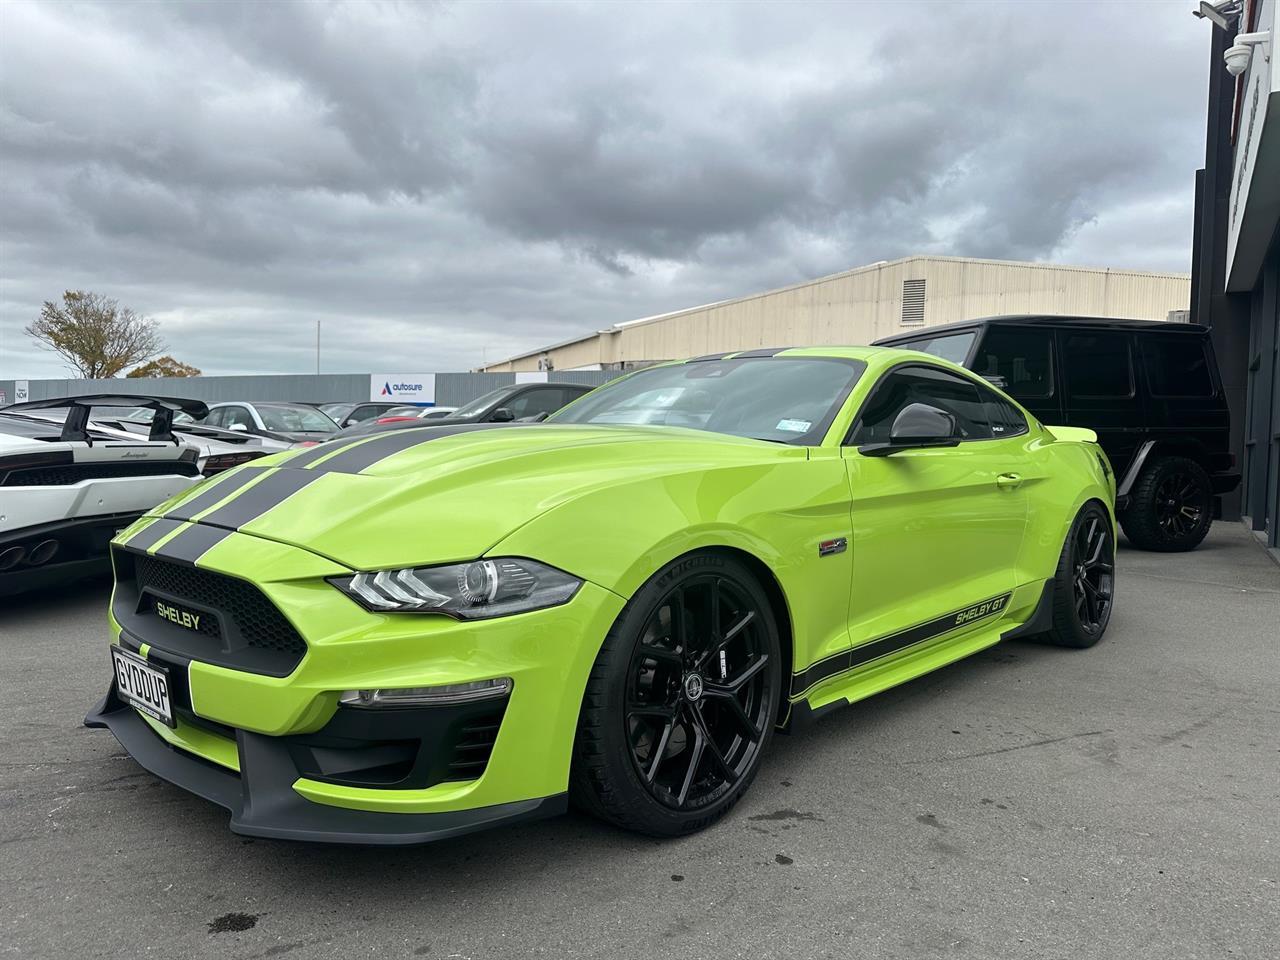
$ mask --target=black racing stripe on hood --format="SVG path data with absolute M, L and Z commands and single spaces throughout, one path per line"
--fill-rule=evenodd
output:
M 512 428 L 514 424 L 504 423 L 476 423 L 442 427 L 427 426 L 407 428 L 399 432 L 387 434 L 348 449 L 310 469 L 309 473 L 343 473 L 356 474 L 387 458 L 424 443 L 460 434 L 484 430 Z
M 181 524 L 173 520 L 162 518 L 154 521 L 141 531 L 130 538 L 125 544 L 128 548 L 144 552 L 154 545 L 161 539 L 179 529 Z
M 230 530 L 198 524 L 192 524 L 155 551 L 155 556 L 185 563 L 193 564 L 207 551 L 233 534 Z
M 319 478 L 321 474 L 310 471 L 277 469 L 232 500 L 200 519 L 200 523 L 235 530 L 256 519 Z
M 281 463 L 282 467 L 294 469 L 309 467 L 319 459 L 332 455 L 339 450 L 346 448 L 367 439 L 367 436 L 353 436 L 320 442 L 315 446 L 311 447 Z
M 167 518 L 177 520 L 191 520 L 197 514 L 211 507 L 232 494 L 263 473 L 268 468 L 260 467 L 247 467 L 237 471 L 231 472 L 210 482 L 199 494 L 171 509 L 163 515 Z

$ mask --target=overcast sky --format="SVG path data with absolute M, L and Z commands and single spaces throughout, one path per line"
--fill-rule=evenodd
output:
M 158 319 L 172 354 L 211 373 L 313 371 L 315 322 L 322 320 L 325 372 L 457 370 L 638 317 L 746 293 L 917 252 L 1189 272 L 1194 169 L 1202 164 L 1209 27 L 1189 15 L 1193 2 L 878 2 L 838 4 L 234 3 L 30 3 L 0 2 L 0 377 L 63 376 L 60 361 L 30 344 L 21 329 L 66 288 L 93 289 Z

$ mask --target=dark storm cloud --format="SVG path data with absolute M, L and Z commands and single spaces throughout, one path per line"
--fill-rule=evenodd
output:
M 1187 270 L 1192 176 L 1201 156 L 1206 31 L 1179 4 L 959 3 L 717 5 L 308 3 L 28 4 L 0 5 L 0 376 L 56 375 L 54 358 L 33 350 L 19 332 L 45 300 L 72 286 L 103 291 L 159 319 L 174 354 L 211 372 L 307 370 L 313 362 L 315 321 L 323 322 L 326 369 L 456 369 L 622 321 L 916 252 Z

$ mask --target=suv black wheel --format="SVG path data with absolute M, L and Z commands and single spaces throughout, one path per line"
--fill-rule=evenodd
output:
M 569 788 L 578 807 L 625 828 L 656 836 L 676 836 L 700 830 L 722 817 L 748 788 L 772 735 L 780 698 L 782 671 L 778 630 L 767 598 L 749 569 L 727 555 L 711 551 L 682 557 L 657 573 L 634 595 L 607 636 L 587 683 Z
M 1055 645 L 1078 648 L 1091 647 L 1100 640 L 1108 625 L 1113 605 L 1115 578 L 1115 547 L 1110 518 L 1098 503 L 1089 503 L 1079 512 L 1064 544 L 1055 576 L 1052 627 L 1040 638 Z
M 1132 491 L 1130 502 L 1120 519 L 1125 534 L 1134 545 L 1144 549 L 1165 552 L 1187 551 L 1193 549 L 1203 541 L 1211 525 L 1213 496 L 1210 478 L 1202 466 L 1193 460 L 1182 457 L 1161 457 L 1146 465 Z

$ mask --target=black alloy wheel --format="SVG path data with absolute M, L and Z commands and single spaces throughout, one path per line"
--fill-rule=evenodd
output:
M 1105 628 L 1110 616 L 1114 581 L 1114 547 L 1106 519 L 1092 514 L 1086 522 L 1078 525 L 1072 540 L 1073 590 L 1073 608 L 1081 627 L 1090 634 L 1100 634 Z
M 773 607 L 752 570 L 728 552 L 708 551 L 684 556 L 660 570 L 634 594 L 605 639 L 587 683 L 571 769 L 570 795 L 578 807 L 623 827 L 656 836 L 676 836 L 702 829 L 724 815 L 750 786 L 773 734 L 782 695 L 783 661 Z
M 676 810 L 698 810 L 724 795 L 752 765 L 766 729 L 772 721 L 765 669 L 770 659 L 759 614 L 744 591 L 732 581 L 713 573 L 686 580 L 662 599 L 643 630 L 632 656 L 625 711 L 626 734 L 638 775 L 658 801 Z
M 1209 507 L 1204 491 L 1188 470 L 1175 470 L 1164 475 L 1155 490 L 1154 502 L 1156 522 L 1169 540 L 1180 540 L 1186 538 L 1200 526 Z
M 1111 618 L 1115 592 L 1115 541 L 1111 516 L 1101 504 L 1090 501 L 1078 513 L 1064 542 L 1055 576 L 1051 582 L 1052 604 L 1049 630 L 1038 638 L 1055 645 L 1077 648 L 1091 647 L 1101 639 Z
M 1119 518 L 1125 533 L 1132 544 L 1143 549 L 1164 552 L 1179 552 L 1194 549 L 1207 535 L 1213 520 L 1213 489 L 1210 477 L 1201 464 L 1187 457 L 1168 456 L 1158 458 L 1147 464 L 1133 488 L 1126 508 Z

